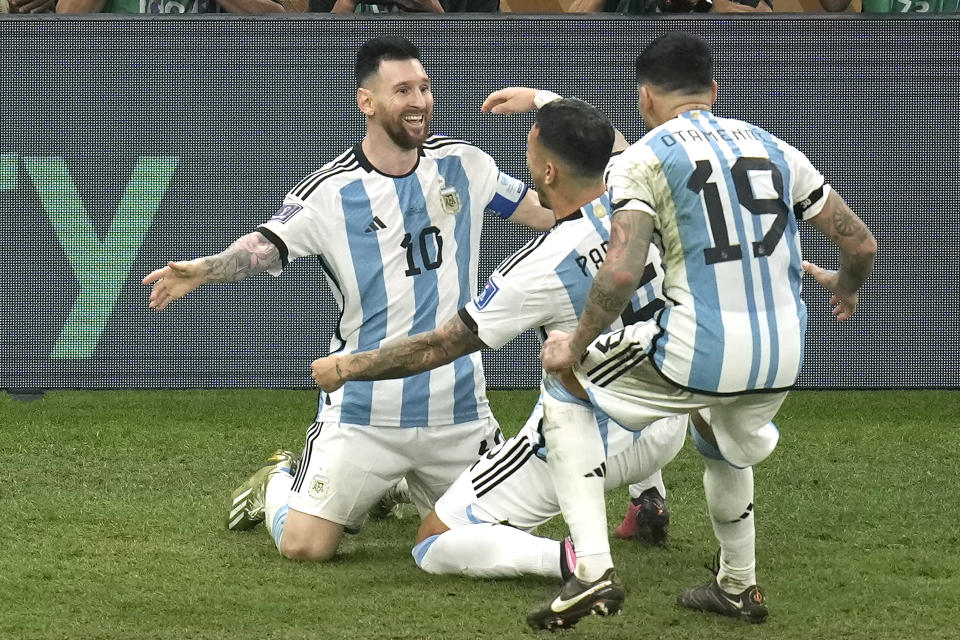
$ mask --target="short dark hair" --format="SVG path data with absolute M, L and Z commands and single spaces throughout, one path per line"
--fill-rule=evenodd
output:
M 712 89 L 713 73 L 713 58 L 710 46 L 702 39 L 694 35 L 682 32 L 671 32 L 659 37 L 646 46 L 636 60 L 636 80 L 638 84 L 650 84 L 667 91 L 688 94 L 700 93 Z
M 614 129 L 608 118 L 590 104 L 574 98 L 566 98 L 548 103 L 537 111 L 535 122 L 539 132 L 538 139 L 549 150 L 556 155 L 582 177 L 589 178 L 602 177 L 604 171 L 611 155 L 615 137 Z
M 402 60 L 413 59 L 420 60 L 420 54 L 418 48 L 411 42 L 402 36 L 379 36 L 365 42 L 358 50 L 355 63 L 355 72 L 357 87 L 361 87 L 368 78 L 376 72 L 382 60 Z

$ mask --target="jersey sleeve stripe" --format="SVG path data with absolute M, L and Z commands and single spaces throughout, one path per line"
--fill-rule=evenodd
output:
M 290 193 L 305 200 L 316 188 L 318 185 L 328 178 L 348 170 L 352 170 L 359 167 L 359 162 L 351 150 L 350 155 L 332 165 L 313 173 L 295 186 Z
M 272 231 L 264 226 L 261 226 L 255 229 L 274 245 L 275 245 L 279 252 L 282 266 L 284 269 L 288 264 L 288 250 L 286 245 L 283 240 Z
M 527 244 L 511 256 L 502 262 L 497 269 L 501 274 L 505 275 L 525 258 L 532 253 L 545 241 L 547 234 L 545 234 L 535 238 L 527 243 Z
M 812 207 L 821 200 L 824 194 L 826 183 L 824 183 L 806 198 L 793 206 L 794 214 L 797 220 L 799 221 L 803 220 L 804 214 Z

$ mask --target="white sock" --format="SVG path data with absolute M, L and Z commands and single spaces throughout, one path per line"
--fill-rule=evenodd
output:
M 755 566 L 755 528 L 753 502 L 754 488 L 752 467 L 738 469 L 723 461 L 704 458 L 705 466 L 703 481 L 708 508 L 716 537 L 721 547 L 720 569 L 717 578 L 718 583 L 723 590 L 729 593 L 739 593 L 756 583 Z
M 604 491 L 605 459 L 602 439 L 596 425 L 591 406 L 559 401 L 546 392 L 543 396 L 544 416 L 544 436 L 547 447 L 547 462 L 556 490 L 563 517 L 569 527 L 577 555 L 576 576 L 588 582 L 596 581 L 605 571 L 613 566 L 609 548 Z
M 288 508 L 289 494 L 295 479 L 290 473 L 272 473 L 268 480 L 265 492 L 265 525 L 279 550 Z
M 426 539 L 414 547 L 413 554 L 420 568 L 431 574 L 450 574 L 484 578 L 503 577 L 512 577 L 531 574 L 549 577 L 560 577 L 560 541 L 538 537 L 507 525 L 481 523 L 456 527 L 441 534 Z

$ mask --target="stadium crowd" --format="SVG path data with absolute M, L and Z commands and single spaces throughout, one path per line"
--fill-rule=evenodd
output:
M 364 2 L 357 0 L 0 0 L 0 11 L 15 14 L 48 13 L 79 14 L 92 13 L 140 14 L 215 13 L 271 14 L 278 13 L 348 13 L 367 14 L 390 13 L 615 13 L 627 15 L 642 15 L 667 12 L 674 13 L 696 12 L 741 13 L 857 12 L 878 14 L 901 13 L 960 13 L 960 0 L 381 0 L 377 2 Z

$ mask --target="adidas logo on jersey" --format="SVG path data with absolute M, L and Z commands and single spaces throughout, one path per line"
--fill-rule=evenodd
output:
M 386 229 L 386 226 L 380 218 L 376 216 L 374 216 L 373 220 L 370 224 L 365 230 L 364 233 L 374 233 L 382 229 Z

